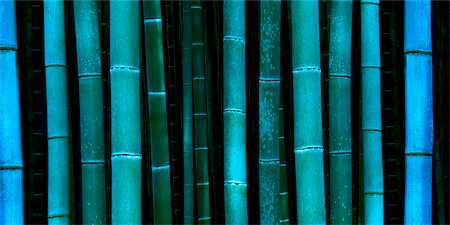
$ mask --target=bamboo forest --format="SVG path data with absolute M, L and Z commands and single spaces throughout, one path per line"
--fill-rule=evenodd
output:
M 377 0 L 239 0 L 0 0 L 0 225 L 33 224 L 386 224 L 449 224 L 449 1 L 413 0 L 397 1 Z

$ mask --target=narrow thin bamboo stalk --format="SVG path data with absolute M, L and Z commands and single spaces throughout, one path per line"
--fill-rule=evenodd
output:
M 260 1 L 260 64 L 259 87 L 259 196 L 260 224 L 279 224 L 280 220 L 280 214 L 279 210 L 280 202 L 280 163 L 279 134 L 280 130 L 279 126 L 280 104 L 280 43 L 281 9 L 281 1 Z
M 245 1 L 238 0 L 223 1 L 223 85 L 223 94 L 224 158 L 224 187 L 225 221 L 226 224 L 248 224 L 247 190 L 246 148 L 246 76 L 245 53 Z
M 194 170 L 193 151 L 194 147 L 193 142 L 193 119 L 192 76 L 192 49 L 191 42 L 192 44 L 191 15 L 191 1 L 182 1 L 183 17 L 182 22 L 183 26 L 182 37 L 183 43 L 182 56 L 183 78 L 183 152 L 184 174 L 184 224 L 194 224 Z
M 47 112 L 48 154 L 48 224 L 69 224 L 69 140 L 68 103 L 66 65 L 65 37 L 64 18 L 64 1 L 44 1 L 44 52 L 45 64 L 46 86 Z
M 139 224 L 142 222 L 141 190 L 141 163 L 142 159 L 141 138 L 140 94 L 140 66 L 139 43 L 139 1 L 110 1 L 110 74 L 111 96 L 111 193 L 111 220 L 112 224 Z
M 76 36 L 78 67 L 79 93 L 80 105 L 80 128 L 81 150 L 82 184 L 82 213 L 83 223 L 88 224 L 106 224 L 106 199 L 105 176 L 104 128 L 103 113 L 103 101 L 102 70 L 101 66 L 97 2 L 89 0 L 87 1 L 74 1 L 74 12 Z
M 161 2 L 158 0 L 153 1 L 144 1 L 144 19 L 146 58 L 147 86 L 148 96 L 148 107 L 150 127 L 149 133 L 150 133 L 151 156 L 152 164 L 152 175 L 154 219 L 154 224 L 172 224 L 172 218 L 170 172 L 168 128 L 165 81 L 164 63 L 163 40 L 161 9 Z
M 282 89 L 282 85 L 280 84 L 280 98 L 279 119 L 279 145 L 280 165 L 279 163 L 280 171 L 280 182 L 279 186 L 280 186 L 279 200 L 280 206 L 279 205 L 280 220 L 279 224 L 290 224 L 289 213 L 289 200 L 288 185 L 287 180 L 288 178 L 287 173 L 286 150 L 285 143 L 284 124 L 285 120 L 284 119 L 283 94 Z M 280 78 L 280 83 L 282 83 L 283 82 Z
M 379 15 L 379 0 L 363 0 L 361 3 L 361 83 L 362 109 L 362 128 L 363 150 L 364 188 L 364 224 L 384 224 L 384 193 L 383 174 L 382 151 L 382 133 L 381 110 L 381 99 L 380 72 L 381 68 L 380 59 L 380 38 Z
M 297 200 L 297 212 L 298 224 L 326 224 L 325 187 L 323 149 L 321 89 L 320 46 L 319 13 L 319 1 L 291 1 L 292 45 L 293 86 L 294 142 Z
M 21 123 L 19 83 L 17 31 L 16 24 L 16 5 L 15 1 L 7 0 L 5 1 L 0 1 L 0 26 L 2 30 L 0 33 L 0 224 L 11 225 L 24 223 L 24 201 L 22 144 Z
M 211 220 L 210 212 L 209 181 L 209 171 L 208 167 L 209 161 L 208 157 L 209 155 L 208 134 L 206 86 L 204 48 L 203 21 L 203 10 L 201 1 L 192 1 L 191 12 L 192 10 L 192 56 L 193 95 L 194 127 L 194 142 L 196 173 L 195 179 L 196 183 L 197 203 L 198 223 L 203 224 L 210 224 Z
M 405 174 L 405 209 L 404 220 L 405 224 L 432 224 L 432 168 L 434 132 L 433 115 L 433 77 L 432 54 L 431 31 L 431 1 L 427 0 L 414 1 L 408 0 L 405 3 L 404 43 L 405 65 Z
M 330 158 L 330 224 L 352 224 L 352 145 L 351 122 L 351 54 L 352 28 L 352 0 L 334 0 L 329 3 L 330 17 L 329 62 L 329 141 L 330 148 L 329 150 Z

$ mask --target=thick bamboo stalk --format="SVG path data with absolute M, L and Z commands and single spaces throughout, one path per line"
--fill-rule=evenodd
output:
M 409 0 L 405 2 L 404 44 L 405 64 L 405 174 L 405 211 L 404 220 L 405 224 L 432 224 L 432 162 L 434 134 L 433 113 L 433 86 L 431 30 L 431 2 L 428 0 L 413 1 Z
M 24 204 L 23 169 L 21 125 L 18 62 L 18 50 L 16 26 L 16 12 L 15 1 L 9 0 L 4 1 L 0 1 L 0 26 L 2 30 L 0 33 L 0 224 L 11 225 L 24 223 Z
M 191 12 L 192 10 L 192 56 L 193 95 L 194 127 L 194 142 L 196 173 L 195 179 L 196 181 L 197 205 L 198 223 L 205 224 L 211 224 L 209 189 L 209 168 L 208 170 L 209 158 L 207 110 L 206 85 L 205 69 L 204 46 L 203 23 L 203 10 L 201 1 L 192 1 Z
M 191 15 L 191 1 L 183 1 L 182 4 L 183 13 L 182 44 L 183 47 L 182 52 L 183 83 L 183 152 L 184 174 L 184 224 L 194 224 L 194 170 L 193 151 L 194 147 L 193 142 L 193 119 L 192 76 L 192 49 L 191 42 L 192 44 Z
M 361 83 L 362 109 L 362 127 L 363 149 L 364 190 L 364 224 L 384 224 L 384 207 L 383 203 L 384 195 L 383 172 L 382 153 L 382 134 L 381 111 L 381 97 L 380 74 L 381 65 L 380 62 L 380 38 L 379 15 L 379 0 L 365 0 L 361 2 Z
M 99 30 L 97 10 L 97 1 L 74 1 L 74 11 L 77 51 L 78 67 L 79 92 L 80 106 L 80 128 L 81 150 L 82 182 L 82 213 L 83 223 L 88 224 L 106 224 L 106 204 L 105 171 L 104 132 L 103 109 L 102 73 L 100 53 Z
M 148 108 L 150 123 L 150 139 L 152 167 L 152 175 L 154 219 L 155 224 L 170 224 L 172 221 L 172 216 L 170 174 L 169 147 L 166 98 L 164 63 L 163 40 L 161 10 L 161 2 L 158 0 L 153 1 L 144 1 L 144 19 L 146 58 L 147 86 L 148 96 Z
M 69 142 L 68 138 L 69 134 L 67 81 L 66 68 L 65 34 L 64 21 L 64 1 L 44 1 L 44 52 L 45 64 L 46 86 L 47 110 L 48 155 L 48 224 L 69 224 Z
M 279 209 L 280 203 L 279 199 L 280 195 L 280 153 L 279 144 L 280 86 L 280 43 L 281 9 L 281 1 L 260 1 L 260 64 L 259 87 L 259 192 L 260 224 L 278 224 L 280 221 L 280 216 Z
M 294 134 L 294 142 L 297 200 L 297 216 L 299 224 L 326 224 L 325 186 L 323 152 L 322 117 L 321 88 L 320 47 L 319 14 L 319 1 L 291 1 L 292 44 L 293 88 Z
M 330 18 L 329 63 L 329 141 L 330 148 L 329 150 L 330 158 L 330 224 L 352 224 L 352 145 L 351 122 L 351 50 L 352 24 L 352 0 L 334 0 L 329 2 Z
M 223 94 L 224 158 L 224 191 L 225 213 L 225 224 L 248 224 L 247 193 L 246 147 L 246 76 L 245 53 L 245 1 L 237 0 L 230 0 L 223 2 L 223 74 Z
M 141 150 L 140 81 L 139 30 L 139 1 L 110 1 L 110 69 L 111 101 L 111 186 L 111 192 L 112 196 L 111 201 L 111 220 L 112 224 L 139 224 L 142 222 L 141 189 L 141 165 L 142 157 Z

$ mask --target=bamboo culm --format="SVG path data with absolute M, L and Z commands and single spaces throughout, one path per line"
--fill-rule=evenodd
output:
M 281 1 L 260 1 L 260 64 L 259 87 L 259 192 L 260 224 L 278 224 L 280 221 L 279 205 L 280 207 L 280 152 L 279 143 L 280 121 L 280 43 L 281 9 Z
M 245 1 L 238 0 L 223 1 L 223 86 L 223 117 L 224 135 L 223 139 L 224 143 L 224 191 L 225 213 L 225 224 L 248 224 L 247 189 L 246 147 L 246 76 L 245 53 L 246 34 L 245 33 Z
M 168 126 L 165 81 L 164 63 L 163 40 L 161 9 L 161 2 L 158 0 L 153 1 L 143 1 L 144 9 L 145 47 L 146 61 L 147 89 L 148 102 L 150 143 L 151 148 L 153 199 L 154 224 L 172 224 L 171 188 Z
M 183 79 L 183 153 L 184 175 L 184 224 L 194 224 L 194 170 L 193 151 L 194 147 L 193 142 L 193 114 L 192 81 L 192 55 L 191 12 L 191 1 L 182 1 L 183 13 L 183 23 L 182 32 L 183 42 L 182 57 Z
M 88 224 L 106 224 L 106 200 L 105 177 L 104 127 L 103 114 L 102 68 L 101 69 L 100 47 L 98 17 L 97 12 L 97 1 L 74 1 L 74 13 L 76 36 L 79 88 L 80 110 L 80 128 L 81 150 L 82 180 L 82 213 L 83 223 Z
M 329 127 L 330 181 L 330 224 L 352 224 L 352 145 L 351 122 L 351 53 L 352 27 L 352 0 L 334 0 L 330 2 L 330 17 L 329 62 Z
M 69 139 L 68 102 L 66 64 L 65 38 L 64 15 L 64 1 L 57 1 L 44 1 L 44 50 L 45 66 L 46 88 L 47 110 L 48 155 L 48 224 L 69 224 Z
M 0 1 L 0 26 L 2 30 L 0 33 L 0 129 L 0 224 L 11 225 L 24 223 L 24 192 L 22 146 L 21 122 L 19 84 L 17 32 L 16 25 L 16 5 L 15 1 L 6 0 L 8 1 Z
M 142 159 L 141 138 L 140 95 L 140 66 L 139 43 L 139 1 L 110 1 L 110 74 L 111 96 L 111 199 L 111 218 L 112 224 L 139 224 L 142 222 L 141 188 L 141 163 Z
M 325 188 L 323 146 L 322 121 L 320 49 L 319 10 L 319 1 L 291 1 L 292 45 L 293 87 L 294 134 L 294 145 L 297 200 L 297 216 L 299 224 L 326 224 Z
M 434 134 L 433 113 L 433 77 L 432 54 L 431 31 L 431 2 L 427 0 L 413 1 L 409 0 L 405 2 L 404 42 L 405 76 L 405 186 L 405 211 L 404 220 L 405 224 L 432 224 L 432 163 Z

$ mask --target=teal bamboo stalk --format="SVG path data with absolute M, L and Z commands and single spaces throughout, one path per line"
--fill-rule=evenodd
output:
M 195 177 L 197 198 L 197 203 L 198 223 L 203 224 L 210 224 L 211 222 L 210 210 L 209 183 L 209 171 L 208 167 L 209 161 L 208 129 L 207 114 L 206 82 L 205 71 L 204 45 L 203 24 L 203 10 L 201 1 L 192 1 L 191 9 L 192 15 L 192 73 L 193 79 L 192 83 L 193 87 L 193 100 L 194 122 L 194 142 L 196 173 Z
M 281 9 L 281 1 L 278 0 L 274 1 L 260 1 L 260 64 L 259 87 L 259 192 L 260 224 L 278 224 L 280 220 L 279 205 L 280 207 L 280 167 L 279 129 L 280 101 L 280 43 Z
M 294 134 L 294 142 L 297 200 L 297 216 L 299 224 L 326 224 L 325 186 L 323 152 L 322 117 L 321 88 L 320 47 L 319 12 L 319 1 L 291 1 L 292 45 L 293 86 Z
M 289 213 L 289 200 L 288 185 L 287 180 L 288 178 L 287 173 L 286 150 L 285 145 L 284 122 L 285 122 L 284 117 L 284 113 L 283 100 L 282 96 L 283 96 L 281 89 L 282 85 L 280 84 L 280 97 L 279 120 L 280 123 L 279 128 L 279 145 L 280 165 L 279 163 L 280 171 L 280 182 L 279 187 L 280 185 L 279 201 L 280 205 L 279 207 L 280 219 L 279 224 L 290 224 Z M 280 83 L 282 83 L 282 81 L 280 78 Z
M 433 77 L 432 54 L 431 31 L 431 2 L 427 0 L 414 1 L 409 0 L 405 1 L 404 43 L 405 65 L 405 174 L 405 209 L 404 220 L 405 224 L 432 224 L 432 163 L 434 134 L 433 113 Z
M 18 52 L 16 20 L 16 12 L 15 1 L 7 0 L 5 1 L 0 1 L 0 26 L 2 30 L 0 33 L 0 129 L 0 224 L 11 225 L 24 223 L 24 201 L 22 143 L 19 83 L 18 61 Z
M 139 43 L 139 1 L 110 1 L 110 74 L 111 96 L 111 178 L 111 220 L 112 224 L 139 224 L 142 222 L 141 189 L 141 163 L 142 159 L 141 138 L 140 95 L 140 66 Z
M 80 128 L 81 150 L 82 184 L 82 213 L 83 223 L 88 224 L 106 224 L 106 204 L 105 171 L 104 132 L 103 109 L 102 72 L 100 53 L 99 28 L 97 10 L 97 2 L 89 0 L 87 1 L 74 1 L 74 13 L 76 37 L 78 68 L 79 91 L 80 107 Z
M 149 117 L 151 154 L 152 166 L 153 206 L 154 220 L 155 224 L 172 224 L 172 217 L 170 173 L 168 127 L 165 81 L 164 63 L 163 40 L 161 10 L 161 2 L 158 0 L 153 1 L 144 1 L 144 19 L 146 58 L 147 88 L 148 94 L 148 107 Z
M 363 159 L 364 181 L 364 224 L 380 224 L 384 223 L 384 207 L 383 203 L 384 195 L 383 172 L 382 153 L 382 133 L 381 110 L 381 99 L 380 72 L 381 68 L 380 59 L 380 38 L 379 15 L 379 0 L 363 0 L 361 3 L 361 72 L 362 118 Z
M 45 64 L 46 86 L 47 110 L 48 155 L 48 224 L 69 224 L 69 142 L 68 138 L 69 134 L 68 109 L 67 77 L 66 70 L 65 32 L 64 22 L 64 1 L 44 1 L 44 52 Z
M 193 115 L 192 70 L 192 46 L 191 2 L 189 1 L 182 1 L 183 17 L 182 23 L 183 21 L 182 33 L 183 41 L 182 58 L 183 80 L 183 152 L 184 174 L 184 224 L 194 224 L 194 170 L 193 151 L 194 147 L 193 142 L 193 136 L 194 132 L 193 127 Z
M 245 1 L 237 0 L 230 0 L 223 2 L 223 74 L 223 117 L 224 135 L 223 139 L 224 143 L 224 187 L 225 221 L 226 224 L 248 224 L 247 191 L 246 150 L 246 76 L 245 53 Z
M 334 0 L 330 2 L 330 23 L 329 56 L 329 125 L 330 183 L 330 224 L 352 224 L 352 145 L 351 122 L 351 53 L 352 27 L 352 0 Z

